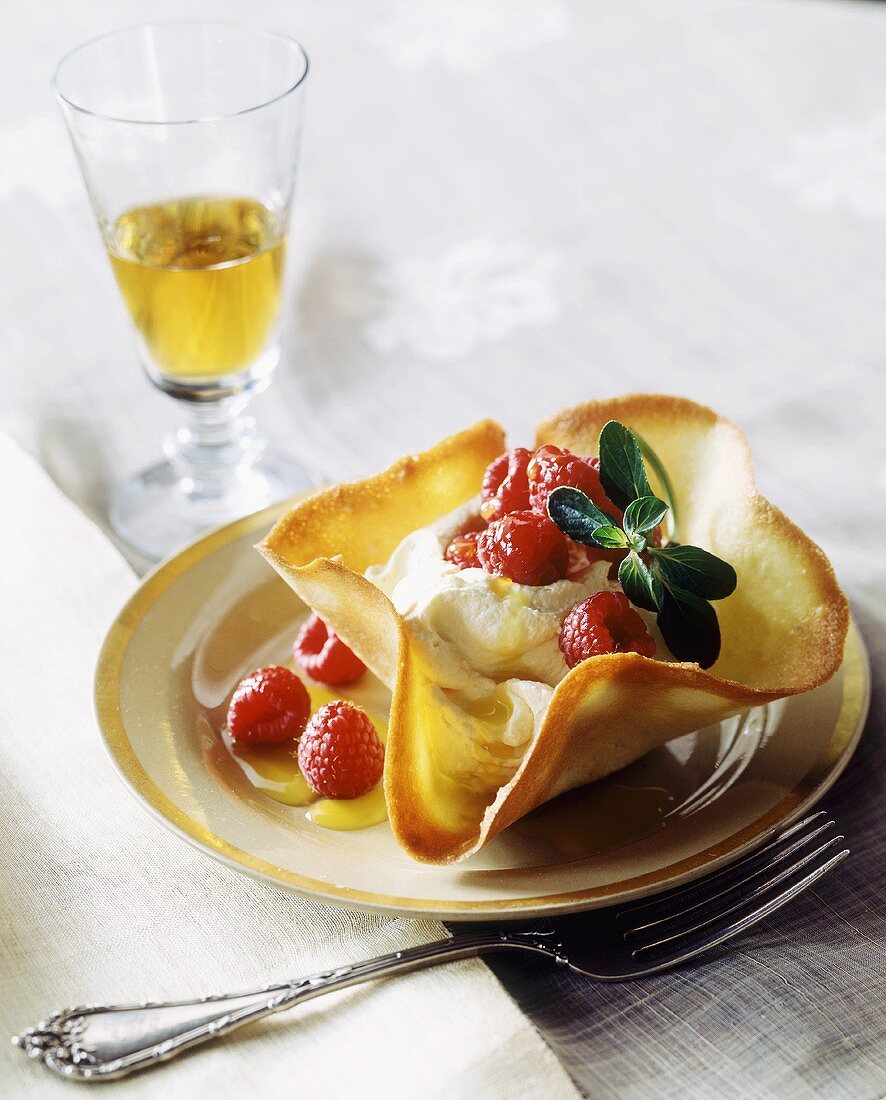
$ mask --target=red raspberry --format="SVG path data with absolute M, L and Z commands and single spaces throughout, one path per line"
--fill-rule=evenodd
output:
M 338 700 L 323 706 L 313 715 L 299 744 L 298 755 L 299 766 L 312 789 L 323 797 L 338 799 L 352 799 L 366 793 L 374 787 L 382 777 L 384 762 L 384 748 L 374 726 L 364 711 L 349 701 Z
M 605 496 L 600 479 L 598 459 L 583 458 L 553 445 L 545 445 L 537 450 L 527 469 L 530 508 L 542 515 L 547 515 L 547 500 L 554 488 L 565 486 L 574 487 L 586 493 L 597 506 L 615 519 L 616 524 L 621 524 L 623 513 Z
M 589 548 L 581 544 L 568 540 L 568 558 L 567 577 L 570 579 L 575 579 L 585 572 L 589 568 L 592 563 L 588 551 Z
M 607 561 L 612 567 L 610 574 L 613 580 L 617 578 L 617 565 L 625 555 L 626 551 L 613 551 L 577 543 L 567 538 L 568 548 L 568 562 L 567 575 L 568 579 L 577 579 L 593 565 L 600 561 Z
M 508 577 L 516 583 L 535 586 L 545 585 L 566 577 L 569 559 L 568 540 L 550 519 L 530 511 L 523 510 L 510 513 L 492 523 L 478 538 L 477 547 L 479 562 L 486 571 L 495 575 Z
M 561 628 L 559 644 L 568 666 L 572 668 L 590 657 L 613 652 L 635 652 L 648 658 L 655 655 L 655 643 L 642 620 L 623 593 L 604 591 L 599 592 L 574 606 L 566 615 Z
M 483 477 L 481 515 L 488 521 L 497 520 L 507 513 L 529 509 L 527 469 L 532 453 L 525 448 L 518 447 L 505 452 L 487 467 Z
M 444 559 L 448 562 L 457 565 L 459 569 L 479 567 L 477 552 L 477 542 L 480 532 L 476 531 L 469 531 L 455 537 L 449 544 L 444 553 Z
M 296 660 L 313 680 L 330 685 L 344 685 L 357 680 L 365 670 L 365 665 L 347 646 L 316 614 L 312 614 L 303 626 L 294 643 L 294 655 Z
M 227 713 L 227 727 L 235 742 L 255 745 L 282 741 L 299 737 L 304 729 L 310 714 L 310 699 L 305 686 L 296 674 L 287 668 L 279 666 L 269 666 L 253 672 L 239 683 L 232 696 Z

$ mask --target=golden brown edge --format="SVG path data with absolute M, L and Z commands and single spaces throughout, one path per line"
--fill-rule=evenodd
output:
M 487 419 L 446 438 L 423 452 L 403 456 L 376 475 L 327 487 L 297 504 L 281 518 L 255 549 L 271 560 L 299 561 L 302 565 L 321 557 L 336 558 L 353 571 L 362 574 L 369 565 L 384 563 L 405 535 L 447 513 L 439 511 L 440 503 L 450 511 L 479 492 L 479 483 L 471 483 L 476 466 L 504 450 L 504 431 L 496 422 Z M 378 515 L 373 529 L 354 529 L 353 520 L 391 503 L 398 494 L 409 489 L 411 497 L 418 487 L 422 492 L 421 514 L 417 523 L 416 512 Z M 465 457 L 473 461 L 459 462 L 463 468 L 450 482 L 440 473 Z
M 743 479 L 749 492 L 747 504 L 760 519 L 814 562 L 822 590 L 827 591 L 833 616 L 829 642 L 806 681 L 759 689 L 711 675 L 694 665 L 666 664 L 629 654 L 617 654 L 587 662 L 573 670 L 556 689 L 544 721 L 513 779 L 502 788 L 484 815 L 478 831 L 458 835 L 432 821 L 412 784 L 396 785 L 391 777 L 414 775 L 418 764 L 415 737 L 420 724 L 412 713 L 415 702 L 405 690 L 412 677 L 419 676 L 401 620 L 386 597 L 379 593 L 383 604 L 370 595 L 368 583 L 360 576 L 358 587 L 345 579 L 352 571 L 335 562 L 338 581 L 356 598 L 358 589 L 388 621 L 396 651 L 395 687 L 391 725 L 403 734 L 390 737 L 386 787 L 390 800 L 391 822 L 398 839 L 414 858 L 435 864 L 466 858 L 502 829 L 551 796 L 551 782 L 569 745 L 562 733 L 576 717 L 584 700 L 597 684 L 612 686 L 629 679 L 634 696 L 663 697 L 670 692 L 689 689 L 712 700 L 711 720 L 790 694 L 806 691 L 828 679 L 838 668 L 848 624 L 848 607 L 830 565 L 820 548 L 757 491 L 747 441 L 734 425 L 711 410 L 685 399 L 659 395 L 639 395 L 587 403 L 564 411 L 538 427 L 538 442 L 555 442 L 567 435 L 598 433 L 605 420 L 650 415 L 670 419 L 698 421 L 711 429 L 719 426 L 731 433 L 743 456 Z M 306 501 L 281 520 L 258 548 L 309 604 L 323 614 L 322 601 L 310 580 L 320 562 L 294 567 L 288 557 L 301 543 L 310 542 L 316 520 L 327 521 L 330 514 L 391 487 L 392 480 L 414 478 L 425 463 L 444 460 L 465 446 L 466 438 L 482 427 L 497 428 L 496 447 L 503 447 L 498 426 L 486 421 L 418 456 L 409 456 L 375 477 L 336 487 Z M 478 481 L 471 491 L 449 497 L 450 506 L 417 523 L 412 514 L 389 546 L 388 554 L 406 533 L 446 513 L 476 491 Z M 351 568 L 362 568 L 386 558 L 376 547 L 376 557 L 364 561 L 359 555 Z M 539 758 L 541 767 L 530 767 Z
M 810 809 L 842 774 L 862 735 L 870 697 L 870 667 L 864 642 L 857 628 L 850 630 L 843 668 L 845 675 L 841 702 L 828 744 L 805 775 L 771 810 L 714 844 L 654 870 L 608 884 L 553 894 L 513 897 L 490 896 L 465 902 L 387 895 L 314 879 L 239 848 L 187 813 L 160 790 L 141 761 L 127 726 L 121 695 L 126 678 L 125 665 L 130 644 L 171 587 L 221 549 L 265 529 L 280 512 L 280 505 L 273 505 L 208 534 L 153 570 L 123 607 L 108 632 L 98 658 L 94 680 L 95 704 L 99 730 L 110 759 L 122 780 L 155 818 L 188 842 L 237 871 L 281 887 L 336 904 L 396 915 L 433 916 L 442 919 L 500 920 L 504 912 L 531 917 L 542 912 L 564 913 L 635 899 L 666 887 L 680 885 L 747 853 Z
M 811 690 L 830 679 L 838 669 L 842 660 L 850 618 L 848 601 L 841 589 L 832 566 L 824 551 L 777 507 L 760 494 L 755 478 L 750 447 L 745 436 L 735 424 L 708 407 L 685 398 L 659 394 L 637 394 L 583 403 L 556 414 L 539 424 L 536 435 L 536 446 L 576 434 L 598 438 L 600 429 L 607 420 L 616 419 L 629 422 L 636 418 L 651 415 L 666 419 L 693 419 L 711 429 L 718 427 L 731 434 L 743 457 L 742 478 L 747 495 L 746 506 L 756 518 L 760 528 L 768 528 L 805 557 L 818 583 L 828 610 L 827 631 L 820 640 L 825 643 L 812 648 L 806 680 L 757 689 L 699 670 L 708 683 L 730 691 L 736 699 L 746 699 L 749 706 Z
M 485 467 L 504 450 L 504 432 L 496 422 L 487 419 L 442 441 L 425 452 L 400 459 L 375 476 L 329 488 L 295 505 L 256 547 L 300 598 L 321 616 L 337 622 L 342 604 L 348 607 L 348 629 L 338 632 L 382 681 L 393 685 L 384 782 L 390 821 L 400 844 L 413 855 L 421 849 L 422 838 L 431 839 L 435 850 L 450 851 L 464 839 L 446 830 L 425 812 L 417 785 L 410 781 L 399 782 L 400 777 L 414 777 L 420 767 L 418 695 L 416 688 L 424 676 L 414 655 L 405 626 L 387 596 L 360 574 L 370 565 L 384 562 L 406 534 L 448 513 L 477 494 Z M 426 513 L 417 520 L 415 508 L 390 507 L 375 517 L 385 529 L 384 538 L 371 548 L 341 553 L 344 546 L 328 529 L 335 524 L 346 534 L 347 526 L 336 523 L 340 519 L 368 518 L 377 503 L 394 504 L 398 495 L 414 504 L 418 492 Z M 380 624 L 384 624 L 384 643 L 380 649 Z M 318 547 L 317 531 L 323 534 Z
M 715 676 L 692 664 L 666 664 L 632 654 L 613 654 L 582 663 L 569 673 L 556 689 L 542 725 L 511 782 L 502 788 L 485 815 L 475 842 L 463 845 L 454 858 L 465 858 L 478 850 L 488 839 L 536 807 L 557 771 L 564 766 L 564 753 L 571 746 L 562 733 L 577 718 L 582 702 L 598 684 L 631 680 L 630 694 L 634 702 L 666 698 L 673 691 L 691 690 L 712 700 L 712 711 L 719 709 L 721 719 L 750 707 L 813 689 L 832 677 L 841 663 L 849 621 L 849 605 L 837 582 L 833 568 L 821 549 L 778 509 L 758 493 L 748 442 L 737 426 L 705 406 L 674 396 L 643 394 L 591 402 L 570 408 L 541 423 L 537 429 L 536 446 L 549 442 L 567 445 L 577 436 L 588 440 L 587 453 L 593 453 L 603 423 L 614 418 L 628 424 L 639 417 L 698 422 L 711 432 L 718 427 L 730 433 L 744 458 L 741 479 L 747 492 L 746 506 L 758 522 L 791 544 L 813 568 L 828 607 L 826 645 L 811 646 L 806 680 L 759 689 Z M 431 858 L 439 858 L 440 851 L 432 851 Z M 537 758 L 542 765 L 532 767 Z

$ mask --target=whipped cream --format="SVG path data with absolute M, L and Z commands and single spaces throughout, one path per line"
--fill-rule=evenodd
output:
M 460 569 L 442 557 L 448 543 L 478 509 L 478 501 L 473 501 L 431 526 L 414 531 L 402 541 L 385 565 L 370 568 L 366 574 L 392 601 L 420 647 L 437 683 L 444 687 L 460 691 L 471 690 L 477 679 L 498 683 L 512 678 L 532 680 L 554 687 L 569 671 L 557 642 L 563 617 L 571 607 L 594 593 L 609 587 L 607 561 L 595 563 L 577 580 L 561 580 L 545 586 L 523 586 L 479 568 Z
M 460 569 L 442 557 L 449 543 L 479 511 L 479 497 L 430 526 L 413 531 L 397 547 L 386 564 L 369 568 L 365 575 L 389 597 L 408 628 L 432 682 L 445 736 L 439 739 L 438 765 L 449 775 L 478 789 L 496 788 L 511 779 L 534 732 L 538 729 L 555 687 L 569 671 L 558 644 L 562 619 L 570 608 L 598 591 L 619 588 L 608 581 L 609 562 L 596 562 L 576 580 L 565 579 L 545 586 L 523 586 L 479 568 Z

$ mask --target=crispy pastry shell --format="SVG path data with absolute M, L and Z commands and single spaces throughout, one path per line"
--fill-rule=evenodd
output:
M 392 829 L 403 848 L 419 862 L 445 863 L 469 857 L 494 835 L 552 797 L 620 769 L 666 741 L 759 704 L 812 689 L 832 676 L 841 662 L 848 621 L 848 607 L 824 553 L 756 490 L 747 442 L 737 428 L 708 409 L 687 400 L 655 395 L 636 395 L 582 405 L 561 413 L 539 426 L 536 444 L 553 443 L 582 454 L 596 454 L 600 428 L 614 418 L 638 432 L 659 455 L 673 483 L 682 542 L 703 546 L 733 564 L 739 577 L 735 594 L 716 604 L 723 640 L 721 656 L 708 672 L 687 663 L 667 663 L 630 653 L 599 656 L 576 666 L 559 684 L 513 778 L 485 795 L 453 781 L 436 766 L 435 743 L 443 728 L 439 697 L 403 622 L 386 595 L 361 575 L 369 565 L 383 563 L 404 536 L 452 511 L 478 492 L 484 469 L 505 447 L 501 428 L 487 420 L 366 480 L 332 487 L 295 506 L 257 547 L 286 581 L 393 691 L 384 780 Z

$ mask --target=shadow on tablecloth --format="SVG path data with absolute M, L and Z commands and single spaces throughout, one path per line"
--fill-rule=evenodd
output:
M 597 1100 L 621 1100 L 768 1097 L 789 1100 L 826 1096 L 830 1100 L 876 1100 L 886 1094 L 886 773 L 883 730 L 886 717 L 886 628 L 880 612 L 853 607 L 870 651 L 874 683 L 870 717 L 860 745 L 846 772 L 823 802 L 846 836 L 852 855 L 817 886 L 721 952 L 687 969 L 632 983 L 595 985 L 540 961 L 502 955 L 489 957 L 489 966 L 539 1030 L 583 1092 Z

